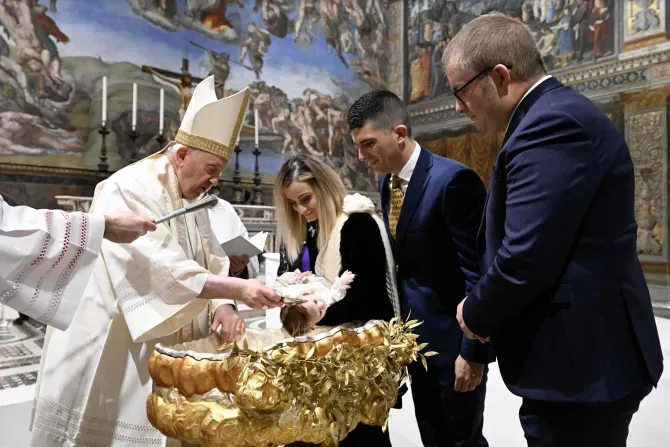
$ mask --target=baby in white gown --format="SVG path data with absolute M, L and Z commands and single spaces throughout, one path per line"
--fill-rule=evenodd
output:
M 346 271 L 332 284 L 323 277 L 315 276 L 310 272 L 302 273 L 298 270 L 292 272 L 288 272 L 277 279 L 273 289 L 284 299 L 304 300 L 297 304 L 285 306 L 281 313 L 281 319 L 285 329 L 293 336 L 307 331 L 315 326 L 325 315 L 327 308 L 343 299 L 355 276 L 352 272 Z

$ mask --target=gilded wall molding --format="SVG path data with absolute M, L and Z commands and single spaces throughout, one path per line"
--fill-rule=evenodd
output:
M 638 235 L 637 239 L 638 253 L 645 257 L 667 259 L 668 254 L 667 245 L 667 207 L 668 201 L 667 178 L 667 110 L 665 106 L 650 110 L 626 112 L 625 119 L 625 132 L 635 169 L 635 211 L 638 224 Z
M 596 102 L 607 102 L 619 99 L 619 95 L 623 93 L 632 92 L 645 88 L 652 90 L 670 84 L 670 48 L 658 52 L 640 55 L 636 57 L 611 61 L 562 72 L 555 75 L 560 81 Z M 470 120 L 456 113 L 453 102 L 445 96 L 408 107 L 416 134 L 420 136 L 446 130 L 455 130 L 471 125 Z
M 97 177 L 98 172 L 97 170 L 57 167 L 58 166 L 48 166 L 8 163 L 0 163 L 0 174 L 31 174 L 54 175 L 62 175 L 73 176 L 90 177 L 94 178 Z
M 667 103 L 667 99 L 670 94 L 670 84 L 669 84 L 662 87 L 655 89 L 642 88 L 641 90 L 635 92 L 623 93 L 619 95 L 619 100 L 623 105 L 626 112 L 632 112 L 657 107 L 665 107 Z

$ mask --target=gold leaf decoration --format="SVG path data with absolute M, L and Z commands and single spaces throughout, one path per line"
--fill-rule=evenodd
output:
M 425 356 L 419 353 L 427 344 L 418 345 L 412 330 L 419 322 L 394 319 L 389 322 L 375 321 L 354 329 L 338 328 L 326 338 L 315 341 L 302 337 L 252 350 L 246 337 L 241 344 L 229 343 L 219 346 L 219 352 L 225 352 L 215 357 L 198 359 L 189 356 L 192 351 L 157 347 L 150 360 L 150 374 L 155 383 L 153 392 L 147 400 L 147 414 L 150 422 L 166 436 L 211 447 L 256 447 L 288 444 L 299 441 L 335 447 L 359 422 L 386 428 L 390 410 L 396 402 L 399 386 L 408 380 L 406 366 L 420 356 L 426 367 Z

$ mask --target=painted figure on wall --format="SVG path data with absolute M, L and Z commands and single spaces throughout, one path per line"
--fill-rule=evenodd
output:
M 434 53 L 446 44 L 465 23 L 480 15 L 495 11 L 501 12 L 517 18 L 527 24 L 536 39 L 549 70 L 561 69 L 605 58 L 615 53 L 615 42 L 613 0 L 470 0 L 466 1 L 446 0 L 409 0 L 409 13 L 407 23 L 408 52 L 409 56 L 407 64 L 409 101 L 413 103 L 428 100 L 447 93 L 446 84 L 438 83 L 435 77 L 440 71 L 439 60 Z M 426 53 L 434 56 L 426 70 L 423 57 Z M 426 81 L 429 88 L 422 88 Z
M 653 28 L 659 27 L 661 21 L 660 19 L 660 15 L 657 10 L 653 9 L 652 5 L 655 0 L 635 0 L 637 1 L 629 0 L 637 6 L 638 10 L 634 14 L 632 29 L 634 33 L 641 33 Z
M 388 0 L 117 0 L 60 1 L 54 0 L 0 0 L 0 24 L 5 32 L 0 37 L 0 162 L 97 169 L 103 102 L 107 103 L 107 149 L 111 171 L 126 165 L 134 148 L 138 159 L 156 150 L 159 122 L 163 124 L 163 136 L 169 140 L 178 127 L 196 84 L 206 76 L 214 75 L 218 97 L 228 96 L 251 84 L 253 105 L 245 123 L 259 127 L 261 151 L 260 166 L 263 182 L 271 182 L 285 155 L 305 152 L 319 156 L 340 172 L 348 188 L 376 190 L 374 177 L 356 161 L 355 150 L 342 119 L 353 99 L 370 89 L 384 87 L 388 71 Z M 435 53 L 432 48 L 422 51 L 422 70 L 427 73 L 422 95 L 445 87 L 431 71 Z M 255 161 L 243 138 L 243 152 L 240 157 L 242 175 L 252 175 Z M 130 139 L 133 104 L 133 84 L 137 84 L 136 140 Z M 430 33 L 434 42 L 441 42 L 441 24 Z M 160 90 L 164 90 L 164 117 L 159 119 Z M 103 77 L 107 79 L 107 101 L 102 100 Z M 259 110 L 259 123 L 254 123 L 253 107 Z M 191 68 L 182 66 L 182 60 L 191 61 Z M 232 166 L 224 175 L 232 177 Z
M 178 77 L 168 75 L 165 71 L 149 66 L 142 65 L 142 71 L 148 73 L 169 84 L 174 86 L 178 89 L 180 98 L 179 119 L 182 120 L 192 97 L 194 88 L 192 76 L 188 69 L 188 59 L 184 59 L 182 63 L 182 72 Z
M 626 0 L 625 11 L 624 42 L 628 42 L 658 34 L 664 33 L 666 29 L 666 21 L 668 5 L 666 1 L 658 0 Z
M 594 54 L 595 58 L 606 56 L 612 54 L 612 48 L 610 36 L 613 32 L 612 21 L 612 16 L 604 0 L 595 0 L 595 5 L 591 17 L 591 23 L 590 27 L 591 33 L 591 37 L 594 47 Z

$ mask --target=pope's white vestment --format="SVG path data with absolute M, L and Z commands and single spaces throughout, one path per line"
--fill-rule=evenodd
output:
M 216 205 L 208 211 L 211 229 L 215 239 L 220 245 L 236 237 L 241 236 L 248 238 L 248 232 L 236 211 L 231 204 L 224 200 L 219 198 Z M 259 270 L 259 262 L 258 257 L 252 257 L 247 264 L 247 268 L 248 276 L 244 279 L 254 278 L 258 276 Z M 197 321 L 201 332 L 203 332 L 210 326 L 210 319 L 207 312 L 203 312 L 198 316 Z M 222 299 L 214 301 L 211 307 L 213 311 L 222 304 L 228 304 L 233 305 L 237 310 L 237 303 L 233 300 Z
M 11 207 L 0 197 L 0 306 L 5 305 L 48 325 L 61 329 L 67 328 L 71 322 L 79 305 L 84 290 L 91 275 L 102 244 L 105 226 L 104 216 L 79 213 L 68 213 L 58 210 L 38 210 L 23 206 Z
M 245 227 L 234 208 L 226 201 L 219 198 L 216 205 L 208 211 L 211 229 L 214 236 L 213 241 L 216 241 L 220 245 L 225 242 L 236 237 L 241 236 L 248 238 L 248 233 Z M 215 312 L 217 307 L 223 304 L 229 304 L 237 308 L 237 304 L 234 300 L 226 299 L 213 300 L 212 305 L 208 311 L 202 312 L 197 317 L 197 322 L 199 333 L 206 334 L 211 324 L 211 312 Z M 259 268 L 259 262 L 257 257 L 253 257 L 247 265 L 248 278 L 254 278 L 258 276 Z
M 156 343 L 173 344 L 204 336 L 195 320 L 199 313 L 211 310 L 208 300 L 198 298 L 209 274 L 227 274 L 230 264 L 212 235 L 207 210 L 201 210 L 158 225 L 157 230 L 129 244 L 114 244 L 104 241 L 92 276 L 70 327 L 65 332 L 47 330 L 35 401 L 32 429 L 32 446 L 37 447 L 64 446 L 122 446 L 165 445 L 166 439 L 149 424 L 146 414 L 146 399 L 151 391 L 152 383 L 148 371 L 148 359 Z M 166 156 L 157 154 L 119 171 L 97 186 L 91 209 L 94 214 L 128 210 L 148 217 L 161 217 L 184 206 L 176 175 Z

